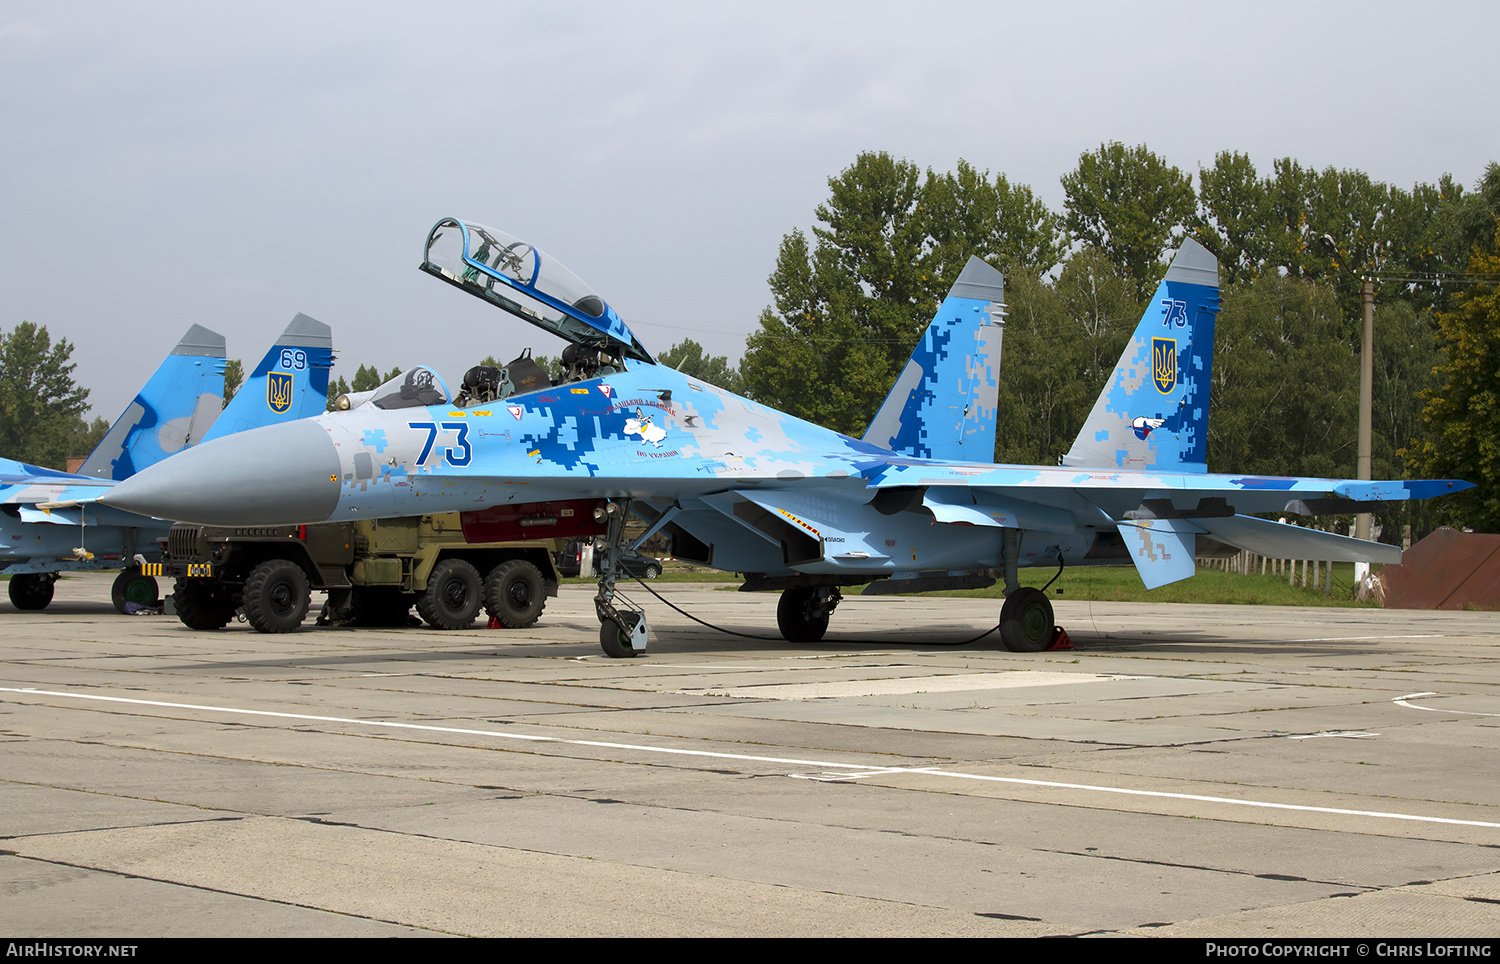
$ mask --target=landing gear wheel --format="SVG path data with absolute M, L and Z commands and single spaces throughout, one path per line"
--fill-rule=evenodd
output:
M 203 579 L 179 579 L 175 582 L 173 599 L 180 621 L 190 629 L 205 631 L 222 629 L 234 616 L 237 605 L 236 598 L 220 583 Z
M 360 626 L 393 628 L 406 626 L 412 602 L 411 596 L 403 593 L 396 587 L 373 587 L 357 586 L 352 590 L 351 603 L 355 623 Z
M 485 579 L 483 596 L 486 612 L 505 628 L 520 629 L 533 625 L 543 612 L 546 600 L 544 580 L 541 572 L 533 563 L 523 560 L 513 559 L 496 566 Z
M 304 620 L 310 604 L 310 581 L 300 566 L 289 560 L 277 559 L 264 562 L 251 571 L 244 588 L 244 607 L 247 621 L 259 632 L 275 634 L 295 631 Z
M 601 621 L 600 638 L 601 647 L 606 655 L 612 658 L 632 658 L 637 655 L 630 642 L 630 635 L 612 620 L 606 619 Z M 633 628 L 639 618 L 639 613 L 623 612 L 620 617 Z
M 140 607 L 154 608 L 160 605 L 159 586 L 153 577 L 142 575 L 137 566 L 121 571 L 114 581 L 111 591 L 112 602 L 117 611 L 123 614 L 127 612 L 126 603 L 132 603 Z
M 1015 652 L 1040 652 L 1049 645 L 1055 628 L 1054 614 L 1051 602 L 1041 590 L 1029 586 L 1018 590 L 1006 598 L 1000 615 L 1000 631 L 1002 642 L 1008 650 Z
M 797 643 L 815 643 L 821 641 L 828 627 L 832 606 L 828 605 L 830 594 L 825 590 L 821 592 L 819 587 L 796 587 L 784 591 L 778 603 L 777 616 L 779 630 L 787 641 Z
M 46 608 L 52 600 L 57 576 L 49 573 L 23 573 L 12 576 L 9 582 L 8 592 L 11 603 L 19 610 L 28 611 L 39 611 Z
M 459 630 L 469 628 L 480 609 L 482 598 L 482 579 L 473 565 L 462 559 L 447 559 L 437 563 L 429 577 L 427 589 L 418 595 L 416 603 L 419 615 L 434 629 Z

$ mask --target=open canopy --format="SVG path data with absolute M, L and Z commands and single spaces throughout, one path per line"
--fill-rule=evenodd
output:
M 455 218 L 445 218 L 437 223 L 428 235 L 421 269 L 573 343 L 599 348 L 614 354 L 649 362 L 654 361 L 612 308 L 565 266 L 529 244 L 506 233 Z

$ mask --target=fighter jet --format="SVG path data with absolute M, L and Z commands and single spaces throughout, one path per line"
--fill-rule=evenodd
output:
M 299 313 L 226 408 L 223 404 L 225 356 L 223 336 L 194 324 L 74 475 L 0 458 L 0 573 L 9 574 L 9 599 L 20 610 L 41 610 L 49 604 L 60 572 L 121 569 L 112 589 L 112 601 L 118 610 L 155 604 L 158 591 L 155 580 L 141 573 L 141 563 L 159 558 L 158 540 L 165 537 L 172 523 L 97 504 L 96 497 L 143 469 L 214 438 L 288 419 L 305 417 L 325 410 L 332 351 L 328 327 Z
M 599 522 L 607 524 L 596 603 L 602 648 L 611 656 L 635 656 L 647 645 L 646 618 L 615 595 L 626 514 L 648 523 L 635 544 L 664 533 L 676 558 L 746 575 L 744 590 L 779 590 L 778 625 L 788 641 L 821 640 L 844 587 L 873 582 L 874 591 L 907 592 L 990 584 L 1003 572 L 1007 594 L 1000 618 L 1001 640 L 1013 651 L 1037 651 L 1050 644 L 1055 624 L 1047 595 L 1016 583 L 1020 566 L 1134 565 L 1149 588 L 1191 576 L 1200 539 L 1285 557 L 1386 562 L 1399 559 L 1399 549 L 1258 518 L 1261 513 L 1315 514 L 1369 511 L 1389 500 L 1428 498 L 1470 487 L 1461 481 L 1367 481 L 1208 474 L 1206 439 L 1214 318 L 1219 306 L 1217 261 L 1192 240 L 1179 249 L 1079 437 L 1059 467 L 991 464 L 1004 278 L 976 258 L 959 276 L 864 438 L 855 440 L 661 366 L 607 303 L 564 266 L 522 240 L 471 222 L 446 217 L 428 233 L 421 270 L 568 341 L 565 376 L 554 385 L 525 352 L 503 369 L 473 368 L 454 394 L 432 370 L 420 366 L 325 415 L 209 442 L 128 479 L 101 499 L 109 505 L 198 523 L 230 525 L 289 524 L 453 511 L 477 513 L 576 498 L 604 499 Z M 447 587 L 456 601 L 479 590 L 476 576 Z

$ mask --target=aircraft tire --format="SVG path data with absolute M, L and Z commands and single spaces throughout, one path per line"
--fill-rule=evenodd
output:
M 484 604 L 487 614 L 497 619 L 503 627 L 514 629 L 527 628 L 535 623 L 545 609 L 546 597 L 544 581 L 541 571 L 527 560 L 513 559 L 502 563 L 490 571 L 484 582 Z
M 283 559 L 273 559 L 256 566 L 247 578 L 244 589 L 244 608 L 247 621 L 260 633 L 277 634 L 295 631 L 303 622 L 310 604 L 310 583 L 306 574 L 297 563 Z
M 50 603 L 54 595 L 56 576 L 48 573 L 24 573 L 11 576 L 9 581 L 8 592 L 9 598 L 16 609 L 24 611 L 39 611 L 45 609 Z
M 628 635 L 612 620 L 605 619 L 601 622 L 600 635 L 600 641 L 601 647 L 605 654 L 611 658 L 632 658 L 636 656 L 635 650 L 631 647 Z M 630 619 L 634 618 L 635 614 L 625 613 L 622 618 Z
M 1055 628 L 1053 607 L 1045 593 L 1033 587 L 1024 587 L 1007 597 L 1002 607 L 1000 619 L 1000 635 L 1006 649 L 1013 652 L 1040 652 L 1049 645 Z
M 426 590 L 417 596 L 416 604 L 419 615 L 433 628 L 448 630 L 466 629 L 471 625 L 482 604 L 482 580 L 475 566 L 462 559 L 444 559 L 435 566 L 429 578 Z
M 202 579 L 179 579 L 175 582 L 173 599 L 179 619 L 188 628 L 201 631 L 218 630 L 223 628 L 234 616 L 237 605 L 230 592 L 220 583 Z
M 818 592 L 816 587 L 797 587 L 783 591 L 778 603 L 777 614 L 778 628 L 787 641 L 795 643 L 816 643 L 823 639 L 829 624 L 829 615 L 825 609 L 820 615 L 816 612 Z
M 145 607 L 155 607 L 160 605 L 160 596 L 158 584 L 153 577 L 142 575 L 138 567 L 132 567 L 121 571 L 114 581 L 111 591 L 111 599 L 115 609 L 122 614 L 127 613 L 126 604 L 131 603 Z

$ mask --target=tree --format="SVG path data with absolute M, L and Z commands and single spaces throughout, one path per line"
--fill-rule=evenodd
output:
M 657 356 L 658 362 L 715 386 L 737 394 L 741 393 L 740 377 L 737 371 L 728 365 L 727 356 L 705 355 L 702 346 L 692 339 L 685 339 Z
M 1195 217 L 1196 199 L 1190 177 L 1142 145 L 1128 148 L 1116 141 L 1081 155 L 1077 169 L 1061 178 L 1065 192 L 1066 226 L 1077 240 L 1101 249 L 1134 285 L 1134 298 L 1143 301 L 1158 284 L 1163 268 L 1162 256 L 1168 247 L 1175 246 Z
M 936 306 L 934 260 L 922 208 L 921 173 L 915 165 L 882 152 L 859 154 L 854 164 L 829 181 L 830 197 L 814 211 L 822 226 L 813 229 L 817 247 L 810 249 L 805 235 L 796 229 L 784 238 L 770 284 L 776 306 L 761 315 L 761 329 L 749 336 L 740 372 L 749 395 L 789 413 L 853 435 L 863 430 Z
M 77 365 L 69 361 L 74 347 L 64 338 L 53 345 L 46 329 L 23 320 L 8 335 L 0 331 L 0 451 L 17 460 L 54 468 L 63 468 L 77 424 L 87 407 L 88 390 L 75 385 L 72 377 Z
M 86 458 L 106 435 L 111 425 L 101 417 L 96 417 L 91 421 L 79 417 L 67 434 L 63 449 L 65 460 Z
M 862 432 L 971 253 L 989 257 L 1017 269 L 1045 270 L 1055 264 L 1067 242 L 1057 219 L 1029 190 L 961 163 L 956 175 L 922 174 L 914 163 L 869 151 L 829 182 L 830 197 L 817 207 L 812 239 L 797 229 L 784 237 L 770 283 L 775 306 L 761 313 L 760 329 L 750 336 L 739 368 L 746 395 L 795 415 L 850 434 Z
M 227 406 L 237 392 L 244 379 L 243 363 L 238 359 L 233 359 L 226 363 L 224 375 L 224 404 Z
M 1273 257 L 1274 236 L 1266 230 L 1271 224 L 1270 182 L 1260 177 L 1249 157 L 1243 153 L 1225 151 L 1218 154 L 1213 168 L 1199 170 L 1199 213 L 1192 219 L 1196 238 L 1219 259 L 1223 282 L 1229 284 L 1250 281 L 1262 274 Z
M 367 391 L 376 388 L 405 371 L 406 370 L 398 366 L 383 374 L 374 366 L 360 365 L 351 382 L 346 382 L 342 376 L 336 379 L 330 379 L 329 384 L 327 405 L 329 411 L 333 410 L 334 403 L 340 395 Z
M 1341 338 L 1343 325 L 1333 293 L 1324 286 L 1270 273 L 1251 284 L 1224 291 L 1223 308 L 1216 319 L 1208 454 L 1210 467 L 1217 472 L 1347 478 L 1353 474 L 1357 445 L 1357 355 Z
M 1097 248 L 1087 247 L 1069 257 L 1055 286 L 1025 271 L 1007 278 L 1007 311 L 997 415 L 997 461 L 1020 464 L 1053 464 L 1068 451 L 1139 319 L 1142 305 L 1131 297 L 1132 286 Z
M 1475 483 L 1478 488 L 1440 504 L 1440 511 L 1450 522 L 1488 532 L 1500 532 L 1500 283 L 1500 237 L 1487 252 L 1476 251 L 1469 262 L 1469 273 L 1482 280 L 1457 297 L 1457 310 L 1439 315 L 1438 343 L 1445 359 L 1433 373 L 1441 385 L 1425 394 L 1426 406 L 1422 415 L 1429 435 L 1407 453 L 1414 470 L 1425 477 L 1456 478 Z
M 1027 185 L 1012 185 L 1002 173 L 989 180 L 989 171 L 979 171 L 960 158 L 957 172 L 937 176 L 929 168 L 925 192 L 928 230 L 936 246 L 937 275 L 950 280 L 958 275 L 970 255 L 977 255 L 1009 275 L 1022 270 L 1041 276 L 1052 270 L 1066 256 L 1069 240 L 1060 216 L 1050 210 Z

